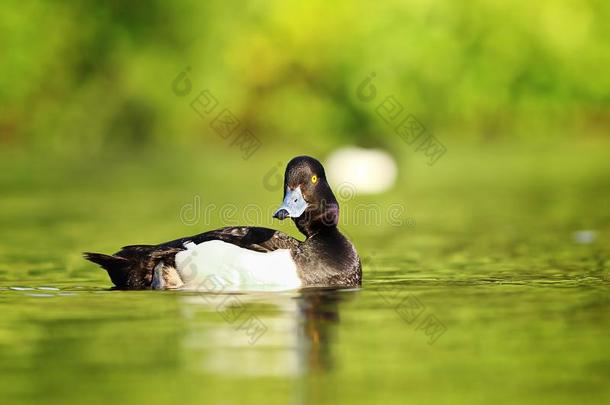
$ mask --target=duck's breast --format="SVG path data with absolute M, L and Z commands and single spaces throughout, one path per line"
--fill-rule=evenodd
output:
M 295 289 L 300 287 L 302 283 L 297 274 L 297 268 L 289 249 L 282 249 L 267 253 L 257 252 L 218 240 L 213 240 L 196 245 L 191 243 L 186 246 L 187 250 L 179 252 L 176 256 L 176 267 L 184 283 L 183 289 L 216 292 L 220 293 L 234 291 L 273 291 Z

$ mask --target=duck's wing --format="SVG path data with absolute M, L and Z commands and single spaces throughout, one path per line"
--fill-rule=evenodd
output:
M 295 238 L 276 230 L 259 227 L 226 227 L 219 229 L 210 231 L 197 235 L 191 237 L 183 238 L 162 244 L 157 247 L 162 248 L 183 248 L 185 243 L 191 242 L 197 245 L 207 241 L 218 240 L 238 246 L 247 249 L 259 252 L 271 252 L 280 249 L 292 249 L 297 247 L 301 242 Z

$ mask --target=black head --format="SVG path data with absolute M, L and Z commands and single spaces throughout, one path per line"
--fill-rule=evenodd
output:
M 301 232 L 309 237 L 324 230 L 337 228 L 339 216 L 339 205 L 327 181 L 324 169 L 320 162 L 312 157 L 300 156 L 292 159 L 287 166 L 284 179 L 284 201 L 282 205 L 273 216 L 281 220 L 291 217 Z

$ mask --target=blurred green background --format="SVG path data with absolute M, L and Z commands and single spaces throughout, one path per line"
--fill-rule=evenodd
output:
M 426 127 L 450 145 L 465 140 L 488 141 L 504 140 L 555 141 L 567 139 L 593 139 L 606 135 L 610 121 L 608 106 L 610 99 L 610 7 L 609 2 L 564 0 L 499 2 L 476 0 L 454 4 L 441 1 L 263 1 L 237 2 L 213 1 L 52 2 L 8 0 L 0 14 L 0 83 L 0 146 L 41 148 L 50 153 L 97 151 L 113 144 L 150 145 L 190 145 L 194 142 L 221 143 L 210 127 L 188 108 L 188 101 L 173 95 L 170 84 L 179 73 L 190 66 L 194 92 L 207 88 L 268 146 L 285 141 L 324 150 L 348 142 L 399 143 L 370 106 L 356 99 L 355 88 L 374 70 L 380 94 L 394 94 Z
M 525 1 L 282 1 L 6 1 L 0 11 L 0 382 L 0 397 L 11 403 L 243 403 L 533 403 L 609 403 L 610 339 L 610 2 L 565 0 Z M 265 321 L 269 333 L 251 347 L 213 309 L 193 302 L 195 297 L 179 292 L 111 291 L 107 274 L 81 259 L 82 250 L 110 253 L 127 244 L 160 242 L 226 225 L 263 225 L 299 236 L 292 223 L 243 213 L 254 203 L 263 215 L 280 203 L 281 189 L 266 180 L 295 155 L 308 154 L 324 160 L 337 148 L 350 145 L 383 149 L 395 157 L 398 177 L 394 187 L 375 195 L 339 195 L 342 212 L 341 230 L 354 242 L 363 260 L 364 288 L 335 294 L 298 292 L 268 296 L 240 296 L 249 310 Z M 376 108 L 390 94 L 442 142 L 448 152 L 432 166 L 377 115 Z M 447 330 L 433 346 L 415 324 L 405 324 L 385 294 L 388 290 L 417 297 Z M 226 107 L 260 140 L 260 148 L 247 161 L 239 147 L 210 128 L 213 117 Z M 201 117 L 190 103 L 205 89 L 219 102 L 214 112 Z M 374 204 L 381 220 L 374 224 L 352 221 L 357 204 Z M 377 98 L 369 103 L 358 97 L 357 89 L 373 71 Z M 401 227 L 387 220 L 392 205 L 402 206 Z M 230 215 L 206 209 L 234 206 Z

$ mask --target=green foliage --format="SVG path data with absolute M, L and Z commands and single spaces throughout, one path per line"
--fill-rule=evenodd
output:
M 372 2 L 368 1 L 305 2 L 278 0 L 261 2 L 185 1 L 173 2 L 7 1 L 0 12 L 0 59 L 0 145 L 25 145 L 59 151 L 96 150 L 112 144 L 189 144 L 196 136 L 220 143 L 207 122 L 191 110 L 188 103 L 201 89 L 210 89 L 222 106 L 230 109 L 265 142 L 292 141 L 324 149 L 347 142 L 382 144 L 396 142 L 396 135 L 375 115 L 375 105 L 363 103 L 355 95 L 356 86 L 373 71 L 380 98 L 392 94 L 431 131 L 446 138 L 481 140 L 591 136 L 605 132 L 610 124 L 609 104 L 610 82 L 609 2 L 562 0 L 496 2 L 480 0 L 459 3 L 430 0 Z M 188 66 L 194 92 L 182 99 L 171 92 L 171 82 Z

